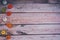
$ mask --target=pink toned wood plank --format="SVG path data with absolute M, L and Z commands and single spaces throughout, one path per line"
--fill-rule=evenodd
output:
M 0 35 L 0 40 L 5 40 L 6 38 L 5 37 L 1 37 Z
M 12 5 L 15 6 L 11 9 L 7 9 L 7 11 L 16 12 L 60 12 L 59 5 L 59 4 L 54 5 L 56 4 L 30 4 L 32 3 L 28 4 L 17 4 L 19 3 Z
M 7 26 L 4 25 L 0 26 L 0 30 L 4 29 L 11 33 L 12 34 L 21 34 L 17 32 L 20 31 L 18 32 L 23 32 L 29 34 L 59 34 L 60 32 L 60 25 L 24 25 L 24 27 L 21 27 L 21 25 L 16 25 L 12 27 L 14 28 L 9 29 Z
M 27 36 L 12 36 L 11 40 L 60 40 L 60 35 L 29 35 Z
M 29 34 L 49 34 L 60 33 L 60 25 L 26 25 L 23 27 L 22 28 L 19 24 L 18 26 L 11 28 L 13 29 L 8 29 L 14 34 L 18 34 L 17 31 L 21 31 L 26 33 Z
M 16 3 L 18 4 L 14 4 L 12 9 L 9 9 L 7 8 L 6 13 L 7 11 L 16 12 L 60 12 L 59 4 L 54 5 L 56 4 L 33 4 L 35 3 L 31 4 L 33 3 L 28 4 L 24 4 Z M 1 13 L 1 9 L 4 7 L 7 7 L 7 5 L 6 6 L 0 5 L 0 11 Z
M 17 12 L 19 13 L 12 13 L 12 15 L 8 17 L 8 16 L 5 15 L 7 14 L 0 14 L 0 18 L 5 17 L 7 17 L 9 23 L 10 22 L 13 24 L 34 24 L 47 23 L 60 23 L 60 15 L 59 17 L 60 14 L 58 13 L 21 13 Z M 3 23 L 2 22 L 2 24 L 3 24 Z
M 38 40 L 36 39 L 41 40 L 60 40 L 60 35 L 21 35 L 19 36 L 11 36 L 11 39 L 9 40 Z M 0 37 L 0 40 L 6 40 L 6 38 L 4 37 Z

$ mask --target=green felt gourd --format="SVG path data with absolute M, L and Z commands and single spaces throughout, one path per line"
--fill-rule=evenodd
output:
M 2 10 L 2 12 L 6 12 L 6 8 L 2 8 L 1 12 Z

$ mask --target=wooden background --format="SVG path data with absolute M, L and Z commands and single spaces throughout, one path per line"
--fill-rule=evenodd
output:
M 11 9 L 6 9 L 8 10 L 5 12 L 10 11 L 12 11 L 12 15 L 10 16 L 6 16 L 6 13 L 5 13 L 1 13 L 0 15 L 0 19 L 3 19 L 1 18 L 3 17 L 7 17 L 8 21 L 7 19 L 7 22 L 10 22 L 14 25 L 13 28 L 10 29 L 5 26 L 7 25 L 3 25 L 6 23 L 2 21 L 3 20 L 0 20 L 0 24 L 4 24 L 2 25 L 0 25 L 0 30 L 4 29 L 11 33 L 12 34 L 16 34 L 14 35 L 10 35 L 13 37 L 9 40 L 60 40 L 60 13 L 59 4 L 15 4 L 13 8 Z M 18 32 L 23 32 L 27 34 L 30 34 L 28 35 L 19 35 L 22 34 Z M 7 38 L 3 37 L 0 37 L 0 40 L 4 40 Z M 21 24 L 26 24 L 22 26 Z

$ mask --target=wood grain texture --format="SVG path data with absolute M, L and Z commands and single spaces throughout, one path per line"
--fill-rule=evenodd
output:
M 14 7 L 12 9 L 7 9 L 7 11 L 6 11 L 7 12 L 7 11 L 11 11 L 12 12 L 12 15 L 11 16 L 6 16 L 6 13 L 2 13 L 0 14 L 0 30 L 4 29 L 11 33 L 11 34 L 17 34 L 16 36 L 11 35 L 13 37 L 10 40 L 60 40 L 60 13 L 59 12 L 60 12 L 60 7 L 59 7 L 59 4 L 15 4 L 13 5 Z M 7 20 L 7 22 L 6 22 L 7 23 L 7 22 L 11 22 L 12 24 L 31 24 L 31 25 L 24 25 L 22 26 L 22 25 L 14 25 L 13 28 L 10 29 L 6 25 L 1 25 L 1 24 L 5 24 L 5 22 L 2 21 L 2 19 L 3 17 L 7 17 L 8 20 Z M 33 35 L 20 35 L 21 33 L 20 32 L 23 32 L 28 34 L 33 34 Z M 6 38 L 5 37 L 0 37 L 0 40 L 6 40 Z M 33 25 L 33 24 L 39 24 L 39 25 Z M 2 8 L 2 6 L 0 8 Z M 44 34 L 46 34 L 45 36 Z M 34 34 L 36 34 L 34 35 Z M 50 34 L 52 34 L 50 35 Z M 1 9 L 0 9 L 1 10 Z M 55 13 L 56 12 L 56 13 Z M 42 35 L 41 34 L 42 34 Z
M 22 31 L 23 32 L 29 34 L 40 34 L 41 36 L 41 34 L 54 35 L 54 34 L 59 35 L 60 33 L 60 25 L 24 25 L 24 27 L 20 26 L 22 25 L 16 25 L 12 27 L 14 28 L 9 29 L 7 26 L 3 25 L 1 27 L 0 25 L 0 30 L 4 29 L 11 33 L 11 34 L 15 34 L 19 35 Z M 20 33 L 18 33 L 19 31 Z
M 14 4 L 14 7 L 11 9 L 7 9 L 7 11 L 16 12 L 60 12 L 59 4 L 33 4 L 29 3 L 31 4 Z
M 26 13 L 21 13 L 17 12 L 19 13 L 12 13 L 12 15 L 8 17 L 8 16 L 5 15 L 7 14 L 0 14 L 0 19 L 3 17 L 7 17 L 8 21 L 6 22 L 11 22 L 13 24 L 34 24 L 47 23 L 60 23 L 60 14 L 58 13 L 28 13 L 30 12 Z M 5 24 L 3 22 L 0 24 Z
M 12 9 L 9 9 L 7 8 L 6 13 L 7 11 L 11 11 L 11 12 L 60 12 L 60 5 L 59 4 L 34 4 L 34 3 L 32 4 L 31 2 L 30 4 L 13 4 L 13 8 Z M 2 5 L 0 5 L 1 7 L 0 7 L 0 13 L 2 8 L 4 7 L 6 7 Z M 7 6 L 6 6 L 7 7 Z
M 24 35 L 20 36 L 22 35 L 18 36 L 11 36 L 13 37 L 9 40 L 60 40 L 60 35 L 31 35 L 25 36 L 27 35 L 22 36 Z M 0 40 L 6 40 L 6 38 L 4 37 L 0 37 Z
M 28 36 L 20 36 L 16 37 L 18 36 L 13 36 L 11 40 L 19 40 L 17 39 L 22 40 L 60 40 L 60 35 L 30 35 Z

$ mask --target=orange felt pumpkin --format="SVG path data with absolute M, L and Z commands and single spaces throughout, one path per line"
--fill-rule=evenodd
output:
M 11 35 L 7 35 L 6 38 L 7 40 L 11 39 Z
M 10 23 L 6 23 L 6 25 L 8 28 L 12 28 L 14 26 Z

